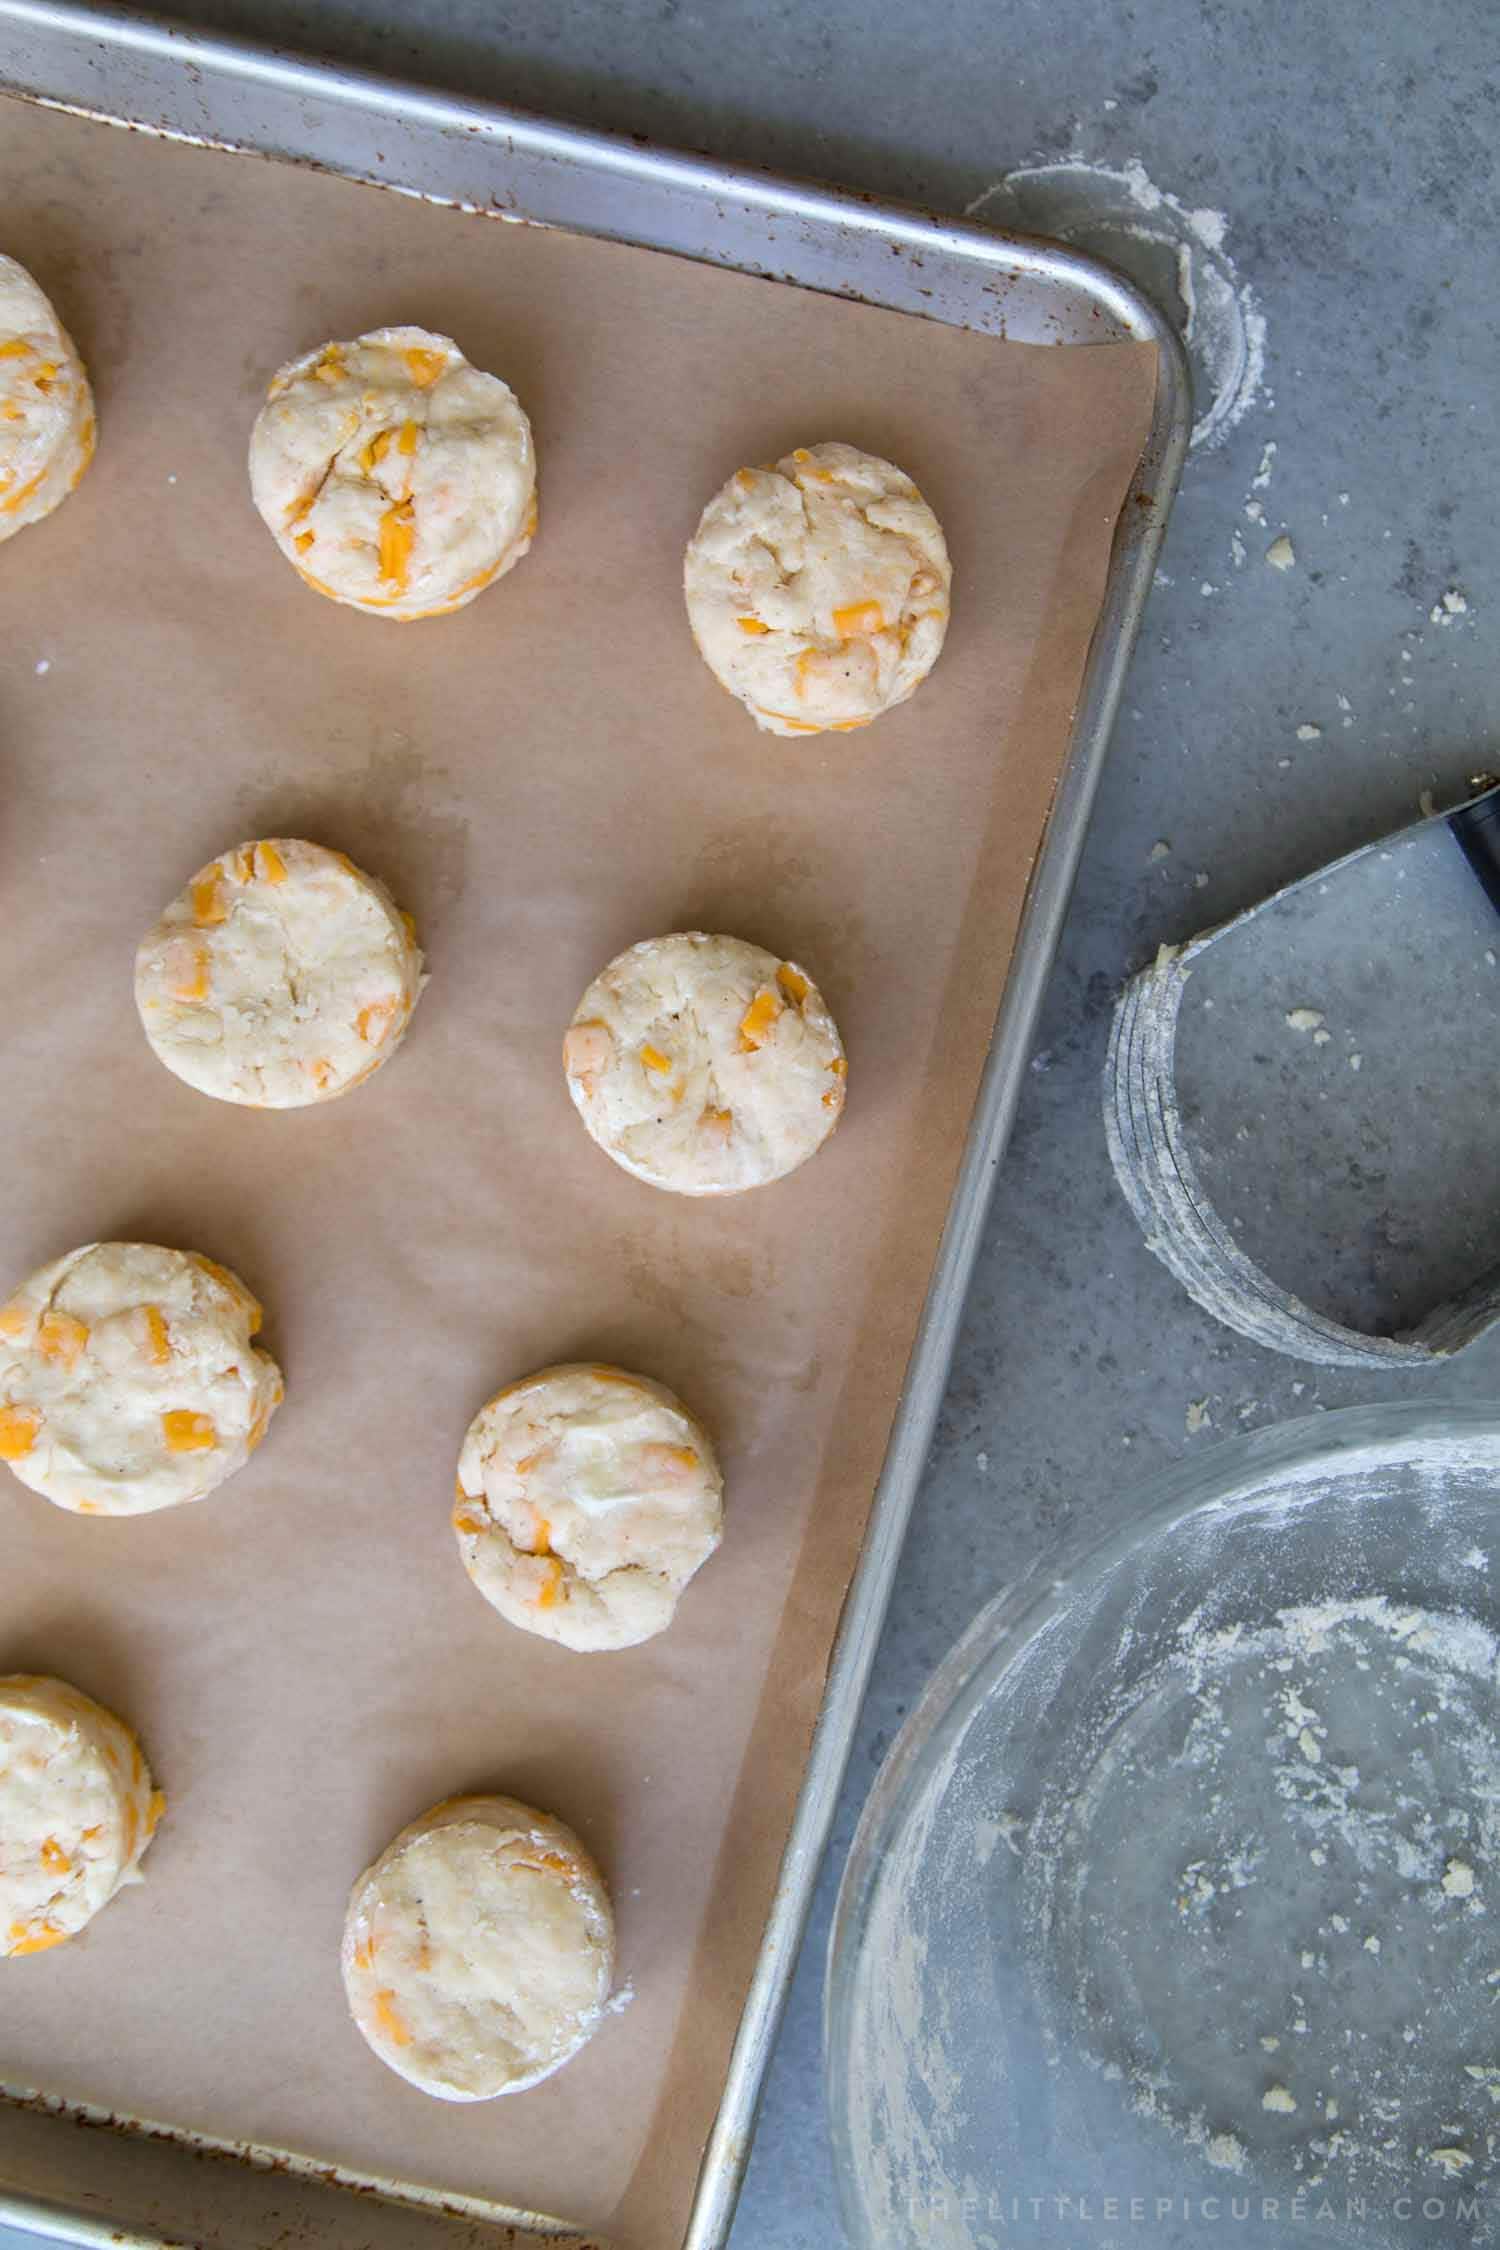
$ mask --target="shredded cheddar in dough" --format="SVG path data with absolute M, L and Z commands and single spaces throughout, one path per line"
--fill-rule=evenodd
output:
M 216 1427 L 211 1417 L 194 1411 L 181 1409 L 164 1412 L 161 1417 L 163 1435 L 169 1450 L 175 1453 L 187 1453 L 212 1449 L 217 1441 Z
M 0 1404 L 0 1460 L 12 1462 L 24 1459 L 32 1450 L 42 1425 L 41 1417 L 35 1410 L 22 1406 Z

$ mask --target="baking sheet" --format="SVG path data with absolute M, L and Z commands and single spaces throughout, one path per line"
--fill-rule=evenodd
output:
M 1016 347 L 643 253 L 435 211 L 325 178 L 160 143 L 0 105 L 5 244 L 49 285 L 91 364 L 101 405 L 101 456 L 75 501 L 0 553 L 0 860 L 9 999 L 0 1252 L 15 1275 L 88 1235 L 143 1234 L 226 1258 L 265 1296 L 289 1402 L 252 1469 L 201 1509 L 132 1524 L 82 1523 L 6 1487 L 0 1666 L 62 1669 L 139 1724 L 172 1802 L 143 1887 L 74 1947 L 7 1970 L 0 2062 L 6 2082 L 571 2218 L 653 2247 L 679 2237 L 797 1787 L 840 1601 L 856 1551 L 1103 586 L 1112 529 L 1150 423 L 1155 351 Z M 612 1881 L 633 2002 L 559 2078 L 521 2099 L 466 2111 L 426 2102 L 373 2062 L 344 2017 L 334 1956 L 347 1884 L 396 1827 L 436 1796 L 488 1783 L 533 1796 L 578 1826 Z M 402 318 L 446 329 L 514 383 L 534 420 L 541 459 L 542 535 L 515 576 L 461 617 L 409 631 L 333 609 L 297 585 L 248 506 L 243 444 L 268 371 L 304 344 Z M 470 1414 L 503 1378 L 569 1355 L 613 1357 L 672 1382 L 716 1429 L 729 1479 L 729 1536 L 664 1641 L 614 1658 L 575 1658 L 503 1627 L 466 1583 L 446 1524 L 454 1455 Z M 686 639 L 679 556 L 702 502 L 734 465 L 834 431 L 903 461 L 945 521 L 958 572 L 950 646 L 917 701 L 853 742 L 770 743 L 714 685 Z M 193 1097 L 151 1061 L 129 1005 L 133 942 L 193 866 L 234 839 L 279 830 L 335 843 L 385 877 L 418 918 L 434 977 L 399 1060 L 327 1114 L 243 1115 Z M 788 1183 L 724 1205 L 677 1205 L 610 1166 L 573 1119 L 556 1057 L 559 1033 L 589 975 L 635 936 L 692 925 L 728 929 L 805 960 L 837 1013 L 851 1052 L 850 1113 L 827 1152 Z

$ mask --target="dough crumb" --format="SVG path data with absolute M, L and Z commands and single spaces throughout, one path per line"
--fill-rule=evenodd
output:
M 1475 1890 L 1475 1879 L 1473 1869 L 1465 1862 L 1456 1858 L 1452 1858 L 1447 1861 L 1441 1888 L 1447 1897 L 1465 1899 L 1471 1897 Z
M 1322 1029 L 1325 1023 L 1325 1016 L 1319 1011 L 1306 1006 L 1300 1006 L 1285 1013 L 1285 1021 L 1289 1028 L 1299 1033 L 1313 1032 Z
M 1259 2042 L 1260 2047 L 1266 2052 L 1271 2053 L 1278 2051 L 1281 2044 L 1279 2037 L 1272 2035 L 1261 2035 Z
M 1165 840 L 1159 839 L 1152 844 L 1148 857 L 1153 862 L 1159 862 L 1170 855 L 1172 848 L 1170 843 Z
M 1263 2094 L 1261 2107 L 1265 2111 L 1280 2114 L 1293 2114 L 1297 2108 L 1297 2102 L 1287 2088 L 1279 2084 L 1271 2087 Z
M 1292 541 L 1283 533 L 1273 542 L 1266 552 L 1265 561 L 1272 568 L 1284 572 L 1294 568 L 1296 561 L 1296 556 Z
M 1309 741 L 1321 739 L 1322 730 L 1316 723 L 1304 722 L 1299 724 L 1296 730 L 1296 736 L 1299 741 Z
M 1243 2171 L 1245 2162 L 1245 2151 L 1238 2139 L 1231 2133 L 1219 2133 L 1210 2137 L 1204 2151 L 1207 2161 L 1217 2169 L 1239 2173 Z
M 1185 1425 L 1187 1434 L 1196 1434 L 1210 1424 L 1209 1400 L 1205 1399 L 1190 1402 L 1186 1408 Z
M 1473 2157 L 1466 2151 L 1454 2145 L 1430 2149 L 1427 2153 L 1429 2161 L 1440 2166 L 1451 2175 L 1457 2175 L 1473 2165 Z

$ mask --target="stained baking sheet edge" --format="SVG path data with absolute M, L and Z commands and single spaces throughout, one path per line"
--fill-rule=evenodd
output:
M 1152 434 L 1117 535 L 1106 596 L 1082 688 L 1069 753 L 1029 891 L 1020 935 L 842 1625 L 780 1878 L 705 2157 L 684 2250 L 716 2250 L 727 2240 L 758 2099 L 943 1389 L 991 1193 L 1012 1122 L 1030 1041 L 1062 924 L 1135 633 L 1185 451 L 1189 400 L 1181 347 L 1157 312 L 1109 269 L 1069 251 L 783 181 L 127 15 L 38 0 L 0 0 L 0 90 L 150 133 L 302 163 L 517 223 L 545 224 L 661 249 L 1022 342 L 1083 343 L 1131 338 L 1157 345 L 1160 370 Z M 0 2216 L 59 2240 L 97 2241 L 99 2222 L 0 2187 Z M 162 2236 L 108 2229 L 113 2243 L 154 2243 Z

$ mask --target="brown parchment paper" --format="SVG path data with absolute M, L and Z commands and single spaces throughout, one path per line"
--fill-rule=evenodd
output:
M 263 1297 L 289 1400 L 256 1462 L 204 1505 L 132 1522 L 83 1521 L 0 1479 L 0 1666 L 64 1673 L 138 1726 L 171 1804 L 147 1873 L 76 1945 L 0 1968 L 0 2078 L 150 2119 L 560 2215 L 645 2250 L 679 2240 L 782 1845 L 1100 599 L 1112 532 L 1149 427 L 1155 359 L 1150 348 L 1029 349 L 652 255 L 443 211 L 309 174 L 0 103 L 0 239 L 51 291 L 91 365 L 102 419 L 98 462 L 57 516 L 0 548 L 0 1284 L 88 1238 L 135 1237 L 200 1249 L 236 1267 Z M 372 2058 L 345 2016 L 336 1953 L 349 1884 L 398 1827 L 440 1796 L 499 1786 L 574 1823 L 608 1871 L 633 2001 L 558 2078 L 517 2099 L 458 2108 L 419 2096 Z M 458 618 L 400 627 L 338 609 L 300 586 L 250 508 L 244 449 L 268 374 L 304 346 L 399 320 L 435 326 L 513 383 L 535 422 L 542 530 L 532 557 Z M 447 1519 L 456 1454 L 469 1418 L 504 1379 L 573 1356 L 616 1360 L 675 1386 L 717 1433 L 728 1478 L 728 1535 L 664 1638 L 633 1653 L 579 1658 L 502 1624 L 463 1576 Z M 680 555 L 702 505 L 733 467 L 834 435 L 892 456 L 911 471 L 946 525 L 957 576 L 949 647 L 918 698 L 862 735 L 785 743 L 760 735 L 696 658 L 682 613 Z M 417 915 L 433 979 L 400 1056 L 367 1087 L 320 1111 L 254 1114 L 196 1096 L 153 1061 L 131 1006 L 134 943 L 195 867 L 239 839 L 297 833 L 349 851 Z M 827 1150 L 786 1183 L 723 1203 L 682 1201 L 630 1180 L 590 1144 L 567 1101 L 558 1041 L 587 979 L 635 938 L 692 926 L 737 933 L 805 962 L 834 1008 L 851 1054 L 848 1116 Z

